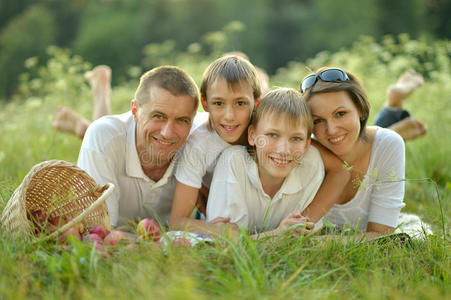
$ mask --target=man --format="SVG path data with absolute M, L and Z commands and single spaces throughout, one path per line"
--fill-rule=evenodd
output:
M 168 223 L 172 202 L 175 180 L 173 174 L 175 163 L 176 155 L 188 136 L 197 110 L 199 99 L 198 90 L 195 83 L 191 77 L 178 67 L 168 66 L 163 66 L 151 70 L 142 76 L 134 98 L 131 102 L 131 111 L 120 115 L 105 116 L 92 123 L 87 130 L 83 140 L 78 160 L 78 165 L 92 176 L 98 184 L 105 184 L 110 182 L 115 185 L 115 190 L 107 201 L 112 226 L 116 227 L 126 225 L 141 218 L 149 217 L 158 220 L 164 224 Z

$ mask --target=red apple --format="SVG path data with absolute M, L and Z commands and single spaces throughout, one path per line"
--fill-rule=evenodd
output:
M 49 224 L 48 227 L 49 233 L 51 234 L 55 232 L 58 228 L 59 227 L 52 225 L 54 224 Z
M 92 234 L 96 234 L 98 235 L 103 239 L 111 232 L 101 226 L 97 225 L 96 225 L 88 232 Z
M 104 245 L 101 243 L 96 242 L 94 243 L 95 245 L 95 249 L 99 251 L 103 251 L 104 249 Z
M 75 237 L 76 238 L 81 241 L 82 239 L 81 235 L 80 234 L 76 228 L 72 227 L 73 228 L 70 228 L 66 231 L 59 237 L 58 241 L 62 243 L 66 243 L 69 235 L 71 235 Z
M 185 238 L 177 238 L 173 240 L 172 245 L 176 246 L 177 247 L 192 247 L 192 244 Z
M 85 229 L 83 223 L 79 222 L 81 223 L 79 223 L 72 225 L 75 229 L 76 228 L 80 235 L 82 235 L 84 233 Z M 73 219 L 72 218 L 68 218 L 65 223 L 69 223 L 72 222 Z
M 147 218 L 141 220 L 137 226 L 137 236 L 143 239 L 151 239 L 154 241 L 158 241 L 160 238 L 161 234 L 161 230 L 159 225 L 155 220 Z
M 94 242 L 103 243 L 103 240 L 101 236 L 97 234 L 93 233 L 89 233 L 91 234 L 87 234 L 84 238 L 86 241 L 90 242 Z
M 115 230 L 113 230 L 105 237 L 104 242 L 105 245 L 117 245 L 121 240 L 126 238 L 127 237 L 125 233 L 121 231 Z
M 34 219 L 39 221 L 41 224 L 45 222 L 47 218 L 44 212 L 40 209 L 33 211 L 32 214 Z
M 60 227 L 67 223 L 67 222 L 64 216 L 54 216 L 56 217 L 51 217 L 48 219 L 48 223 L 47 225 L 49 233 L 53 233 L 54 232 Z
M 85 228 L 83 223 L 77 223 L 79 224 L 75 224 L 74 226 L 78 231 L 81 236 L 85 231 Z
M 40 209 L 38 209 L 31 212 L 27 212 L 27 218 L 33 223 L 34 229 L 35 234 L 37 235 L 43 231 L 45 227 L 47 221 L 47 217 L 44 212 Z
M 103 241 L 102 237 L 96 234 L 92 233 L 88 234 L 83 238 L 87 241 L 87 242 L 95 245 L 95 249 L 98 250 L 104 250 Z
M 54 216 L 56 217 L 52 217 L 48 219 L 48 222 L 53 225 L 57 227 L 58 227 L 63 224 L 62 221 L 62 220 L 61 216 Z

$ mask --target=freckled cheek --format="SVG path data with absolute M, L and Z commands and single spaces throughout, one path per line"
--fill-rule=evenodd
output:
M 295 145 L 290 148 L 290 153 L 295 160 L 297 161 L 301 159 L 305 152 L 305 145 L 304 143 L 301 145 Z
M 274 151 L 274 147 L 272 143 L 267 139 L 256 141 L 260 143 L 257 143 L 256 145 L 257 157 L 258 155 L 259 159 L 262 159 L 267 155 Z
M 314 125 L 313 129 L 313 133 L 315 136 L 315 137 L 319 138 L 323 135 L 325 134 L 325 130 L 324 126 L 320 125 L 322 124 L 317 124 L 315 125 Z

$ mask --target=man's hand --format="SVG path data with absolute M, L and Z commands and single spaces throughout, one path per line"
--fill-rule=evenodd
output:
M 220 231 L 224 233 L 230 238 L 238 234 L 239 230 L 239 229 L 238 225 L 234 223 L 230 223 L 230 217 L 216 217 L 216 218 L 210 221 L 209 223 L 216 225 L 220 230 Z
M 223 223 L 229 223 L 230 221 L 230 217 L 225 217 L 227 218 L 221 217 L 216 217 L 216 218 L 210 221 L 210 223 L 214 224 Z
M 210 221 L 210 223 L 215 224 L 216 224 L 220 227 L 222 227 L 224 228 L 228 226 L 231 230 L 234 230 L 239 231 L 239 229 L 238 225 L 234 223 L 230 223 L 231 218 L 229 217 L 223 218 L 225 217 L 218 217 Z

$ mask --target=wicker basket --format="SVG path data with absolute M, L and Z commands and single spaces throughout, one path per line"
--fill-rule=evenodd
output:
M 72 221 L 62 226 L 51 234 L 44 237 L 40 236 L 39 240 L 52 238 L 65 231 L 74 225 L 81 222 L 87 230 L 98 224 L 110 230 L 110 223 L 107 206 L 105 201 L 115 188 L 112 183 L 100 186 L 84 171 L 72 163 L 59 160 L 51 160 L 35 165 L 26 176 L 21 184 L 15 191 L 6 206 L 1 216 L 0 223 L 3 230 L 19 238 L 29 240 L 35 238 L 33 224 L 27 217 L 27 211 L 42 210 L 49 218 L 60 217 L 72 219 Z

